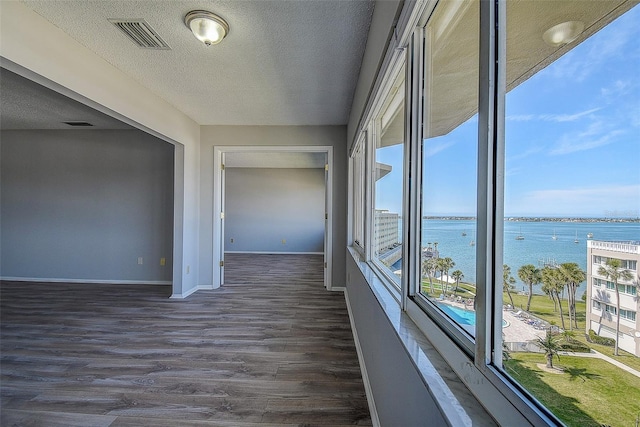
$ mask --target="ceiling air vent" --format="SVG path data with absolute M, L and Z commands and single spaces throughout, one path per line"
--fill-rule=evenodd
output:
M 90 127 L 94 126 L 94 125 L 88 122 L 82 121 L 65 121 L 63 123 L 73 127 Z
M 129 20 L 113 19 L 109 19 L 110 22 L 118 28 L 132 41 L 138 46 L 145 49 L 169 50 L 170 48 L 147 22 L 142 19 Z

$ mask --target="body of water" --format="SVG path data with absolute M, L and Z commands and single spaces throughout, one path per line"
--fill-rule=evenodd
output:
M 517 276 L 517 271 L 522 265 L 531 264 L 541 267 L 546 263 L 551 262 L 561 263 L 575 262 L 586 272 L 587 258 L 587 235 L 591 232 L 593 240 L 616 241 L 640 241 L 640 223 L 576 222 L 558 222 L 552 221 L 542 222 L 504 221 L 504 263 L 511 267 L 512 274 L 516 281 L 516 291 L 523 291 L 526 287 Z M 463 273 L 465 282 L 475 283 L 475 257 L 476 246 L 469 243 L 476 240 L 475 231 L 476 221 L 468 220 L 422 220 L 422 246 L 426 247 L 430 243 L 438 242 L 439 257 L 451 257 L 456 264 L 448 273 L 460 269 Z M 585 282 L 578 289 L 578 298 L 585 292 Z M 534 287 L 534 293 L 542 293 L 539 285 Z M 516 236 L 523 236 L 522 240 L 517 240 Z M 573 242 L 577 239 L 578 243 Z

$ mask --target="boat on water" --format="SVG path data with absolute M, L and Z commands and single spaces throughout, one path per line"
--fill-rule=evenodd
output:
M 473 240 L 471 240 L 469 244 L 471 246 L 475 246 L 475 241 Z
M 589 232 L 588 234 L 587 232 L 587 238 L 593 238 L 593 233 Z
M 574 242 L 574 243 L 578 244 L 576 243 L 580 243 L 579 242 L 577 235 L 577 230 L 576 232 Z
M 557 240 L 557 236 L 555 232 L 555 228 L 553 234 L 552 238 L 553 240 Z
M 466 232 L 462 232 L 462 236 L 467 236 L 467 233 Z
M 523 240 L 525 239 L 523 235 L 522 234 L 521 229 L 520 227 L 520 232 L 515 238 L 515 240 Z

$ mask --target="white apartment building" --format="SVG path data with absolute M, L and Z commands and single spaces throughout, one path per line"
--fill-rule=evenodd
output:
M 587 285 L 586 330 L 592 329 L 601 336 L 615 338 L 615 332 L 617 316 L 620 316 L 619 348 L 640 357 L 640 317 L 638 313 L 639 302 L 638 297 L 638 284 L 640 257 L 640 242 L 613 242 L 589 240 L 587 244 Z M 614 284 L 605 277 L 598 274 L 599 267 L 605 264 L 608 258 L 616 258 L 622 261 L 621 267 L 630 271 L 633 276 L 631 281 L 620 280 L 618 284 L 620 299 L 620 312 L 617 314 L 617 304 Z
M 399 216 L 397 213 L 393 213 L 386 210 L 380 210 L 376 209 L 374 216 L 374 237 L 376 253 L 381 254 L 390 250 L 399 242 L 399 229 L 398 231 Z

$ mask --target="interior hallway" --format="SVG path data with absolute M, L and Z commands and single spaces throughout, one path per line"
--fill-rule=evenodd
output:
M 169 300 L 170 288 L 165 286 L 136 286 L 97 284 L 57 284 L 4 282 L 1 286 L 1 387 L 0 425 L 163 426 L 226 426 L 371 425 L 370 417 L 343 294 L 325 291 L 322 284 L 322 256 L 252 256 L 242 269 L 229 268 L 226 285 L 217 290 L 197 292 L 185 300 Z

